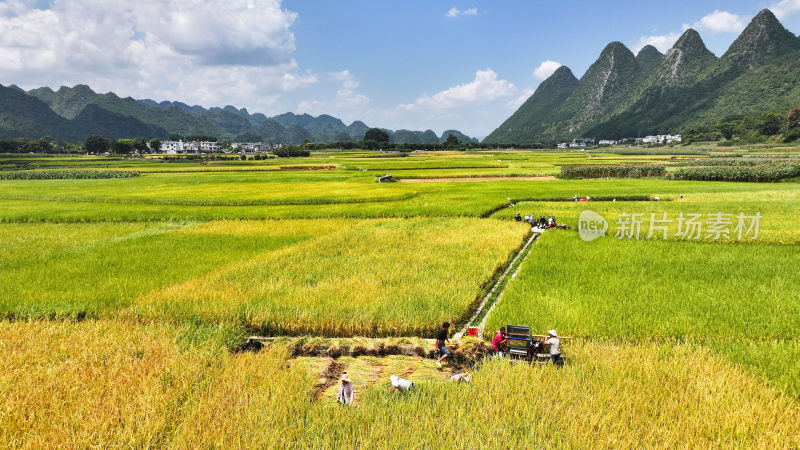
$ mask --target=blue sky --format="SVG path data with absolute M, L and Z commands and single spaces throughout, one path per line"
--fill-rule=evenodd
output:
M 661 2 L 627 1 L 445 1 L 179 0 L 173 1 L 61 0 L 49 1 L 0 0 L 0 83 L 30 87 L 88 84 L 100 92 L 112 91 L 137 98 L 168 99 L 206 106 L 232 105 L 272 115 L 288 111 L 331 114 L 346 121 L 361 120 L 374 127 L 444 130 L 453 127 L 476 137 L 488 134 L 514 110 L 558 64 L 567 64 L 579 78 L 609 41 L 621 41 L 634 51 L 650 41 L 665 51 L 687 26 L 698 30 L 711 51 L 720 56 L 752 17 L 763 8 L 771 8 L 791 32 L 800 34 L 800 0 L 746 1 L 683 1 Z

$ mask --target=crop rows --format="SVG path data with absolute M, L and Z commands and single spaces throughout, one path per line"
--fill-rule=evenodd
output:
M 670 148 L 665 148 L 613 148 L 605 149 L 601 148 L 593 151 L 595 153 L 606 153 L 622 155 L 647 155 L 651 156 L 664 155 L 709 155 L 709 149 L 698 149 L 682 147 Z
M 800 176 L 800 163 L 767 163 L 756 165 L 725 166 L 713 167 L 696 167 L 682 168 L 677 170 L 671 175 L 674 179 L 683 180 L 710 181 L 747 182 L 775 182 L 783 179 L 792 178 Z
M 753 166 L 771 163 L 780 162 L 774 159 L 756 158 L 732 158 L 729 157 L 725 158 L 712 158 L 694 159 L 678 162 L 675 166 L 688 166 L 692 167 L 699 166 Z
M 30 170 L 8 171 L 0 172 L 0 180 L 50 180 L 73 179 L 101 179 L 124 178 L 134 178 L 140 175 L 139 171 L 123 170 L 95 170 L 73 169 L 54 169 L 52 170 Z
M 569 178 L 641 178 L 663 176 L 666 168 L 664 165 L 567 165 L 561 167 L 561 176 Z

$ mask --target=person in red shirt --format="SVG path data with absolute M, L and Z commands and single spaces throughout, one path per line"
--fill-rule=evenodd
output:
M 493 337 L 492 345 L 494 349 L 499 357 L 503 357 L 503 350 L 505 347 L 507 340 L 506 331 L 504 327 L 501 327 L 497 334 Z

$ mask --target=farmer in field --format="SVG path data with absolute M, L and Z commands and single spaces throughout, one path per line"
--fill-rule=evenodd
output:
M 471 381 L 472 375 L 468 373 L 460 373 L 454 375 L 450 377 L 450 381 L 457 384 L 468 383 Z
M 543 342 L 549 346 L 550 358 L 553 364 L 557 367 L 561 367 L 563 364 L 561 357 L 560 342 L 557 336 L 556 330 L 552 329 L 548 331 L 549 337 Z
M 538 227 L 543 229 L 546 228 L 546 220 L 544 216 L 540 216 L 538 224 Z
M 396 375 L 392 375 L 390 378 L 391 383 L 390 392 L 397 391 L 401 393 L 405 393 L 409 391 L 413 387 L 413 383 L 409 380 L 401 378 Z
M 339 389 L 337 397 L 337 402 L 342 405 L 348 405 L 352 403 L 353 399 L 353 385 L 346 371 L 341 376 Z
M 436 338 L 436 347 L 439 352 L 439 357 L 436 362 L 436 364 L 440 369 L 442 366 L 442 361 L 446 359 L 451 353 L 446 347 L 446 342 L 449 342 L 448 335 L 450 326 L 449 322 L 444 322 L 441 329 L 438 332 Z
M 505 327 L 501 327 L 497 334 L 493 337 L 492 346 L 496 353 L 498 357 L 503 357 L 503 350 L 507 342 L 507 338 L 506 331 Z

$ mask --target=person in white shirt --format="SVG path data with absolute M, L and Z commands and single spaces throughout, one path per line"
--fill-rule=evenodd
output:
M 469 383 L 471 381 L 472 375 L 468 373 L 459 373 L 461 374 L 456 374 L 450 377 L 450 381 L 457 384 L 465 383 Z
M 340 380 L 340 384 L 338 393 L 337 398 L 337 402 L 343 405 L 348 405 L 352 403 L 353 399 L 353 385 L 347 373 L 348 372 L 344 372 Z
M 558 339 L 556 330 L 551 329 L 548 332 L 549 337 L 545 340 L 545 344 L 549 345 L 549 350 L 550 358 L 553 364 L 558 367 L 561 367 L 562 364 L 561 357 L 560 340 Z
M 392 375 L 390 378 L 391 383 L 390 392 L 397 391 L 401 393 L 407 392 L 413 387 L 413 383 L 409 380 L 401 378 L 396 375 Z

